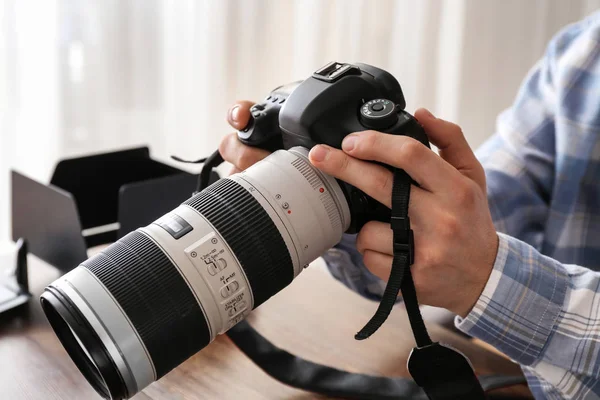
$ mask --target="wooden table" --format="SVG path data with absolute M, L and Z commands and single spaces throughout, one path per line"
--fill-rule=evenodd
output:
M 413 345 L 413 340 L 404 309 L 398 306 L 383 327 L 369 340 L 358 342 L 352 336 L 365 323 L 375 310 L 376 303 L 361 298 L 330 277 L 328 273 L 317 265 L 306 269 L 295 282 L 250 315 L 250 322 L 264 335 L 277 345 L 305 358 L 352 371 L 391 376 L 407 376 L 406 359 Z M 99 399 L 71 361 L 52 331 L 42 312 L 37 299 L 44 287 L 58 276 L 58 271 L 30 255 L 29 274 L 34 299 L 23 310 L 0 317 L 0 399 Z M 280 384 L 261 371 L 236 348 L 226 336 L 221 336 L 210 345 L 133 398 L 138 400 L 153 399 L 312 399 L 321 397 Z M 438 326 L 430 324 L 430 332 L 433 338 L 453 345 L 468 356 L 478 372 L 483 374 L 496 373 L 515 375 L 520 373 L 518 366 L 463 337 Z M 503 390 L 510 398 L 531 398 L 525 386 Z

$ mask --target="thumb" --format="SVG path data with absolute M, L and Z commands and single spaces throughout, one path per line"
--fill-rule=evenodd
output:
M 423 127 L 428 136 L 430 141 L 439 149 L 439 154 L 443 159 L 454 167 L 463 175 L 474 181 L 485 191 L 485 176 L 483 168 L 475 156 L 466 139 L 460 127 L 453 123 L 437 118 L 430 112 L 426 109 L 422 108 L 415 111 L 415 117 Z
M 249 101 L 237 101 L 228 111 L 227 116 L 227 120 L 234 129 L 239 130 L 245 128 L 249 121 L 251 116 L 250 109 L 254 103 Z

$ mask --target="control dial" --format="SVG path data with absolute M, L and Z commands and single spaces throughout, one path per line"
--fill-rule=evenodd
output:
M 373 99 L 363 104 L 360 109 L 360 118 L 361 122 L 365 127 L 373 129 L 384 129 L 393 126 L 398 120 L 398 114 L 395 112 L 396 108 L 395 103 L 387 99 Z

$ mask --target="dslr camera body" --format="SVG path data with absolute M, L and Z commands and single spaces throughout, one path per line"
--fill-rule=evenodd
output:
M 325 144 L 335 148 L 341 148 L 342 140 L 350 133 L 371 129 L 386 133 L 411 137 L 417 140 L 429 148 L 429 141 L 422 127 L 412 115 L 405 111 L 406 102 L 401 88 L 397 80 L 389 73 L 381 69 L 362 63 L 348 64 L 334 61 L 322 67 L 306 80 L 281 86 L 272 91 L 262 102 L 254 105 L 250 110 L 252 116 L 246 127 L 238 132 L 238 137 L 241 142 L 247 145 L 273 151 L 284 149 L 288 150 L 298 146 L 309 149 L 318 144 Z M 348 233 L 357 233 L 365 223 L 372 220 L 390 222 L 390 210 L 386 207 L 347 183 L 339 182 L 344 192 L 350 208 L 351 219 Z
M 390 221 L 390 210 L 357 189 L 314 168 L 308 160 L 308 149 L 320 143 L 339 148 L 344 137 L 351 132 L 373 129 L 391 134 L 410 136 L 429 147 L 427 138 L 421 126 L 405 109 L 405 100 L 399 84 L 392 75 L 374 66 L 333 62 L 320 69 L 304 81 L 277 88 L 262 102 L 252 106 L 252 119 L 246 128 L 238 132 L 239 141 L 276 152 L 241 173 L 222 179 L 196 194 L 178 207 L 147 226 L 130 233 L 49 285 L 41 296 L 42 308 L 63 345 L 82 373 L 99 394 L 110 399 L 128 399 L 165 374 L 241 321 L 255 308 L 289 284 L 307 265 L 339 242 L 344 232 L 355 233 L 369 220 Z

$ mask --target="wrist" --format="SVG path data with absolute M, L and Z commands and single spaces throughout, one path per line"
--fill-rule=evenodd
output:
M 499 238 L 497 233 L 493 230 L 493 234 L 484 246 L 485 251 L 480 264 L 471 271 L 471 277 L 468 281 L 467 289 L 461 301 L 456 310 L 451 310 L 464 319 L 470 313 L 479 300 L 488 282 L 497 260 L 499 244 Z

